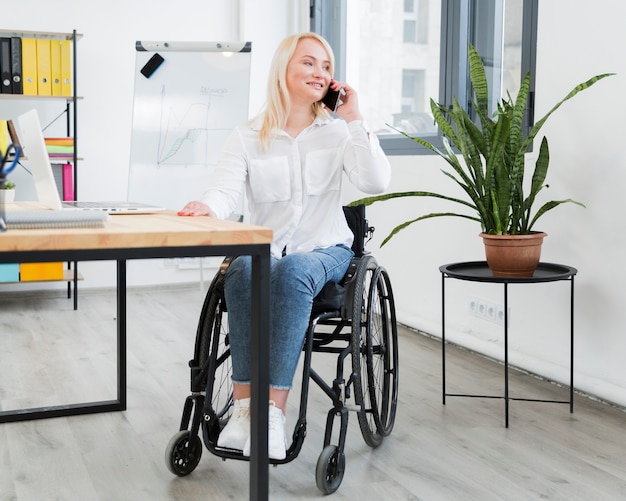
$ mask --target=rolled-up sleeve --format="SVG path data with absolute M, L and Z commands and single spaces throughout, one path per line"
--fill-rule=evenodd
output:
M 201 201 L 210 207 L 218 219 L 226 219 L 237 209 L 246 180 L 248 163 L 244 146 L 239 130 L 235 130 L 228 138 L 219 156 L 216 169 L 213 178 L 213 186 L 206 191 L 202 197 Z
M 344 169 L 351 183 L 360 190 L 366 193 L 373 194 L 382 192 L 389 186 L 391 173 L 390 164 L 375 134 L 369 131 L 365 122 L 360 120 L 356 120 L 347 124 L 349 133 L 349 137 L 345 145 L 344 158 Z

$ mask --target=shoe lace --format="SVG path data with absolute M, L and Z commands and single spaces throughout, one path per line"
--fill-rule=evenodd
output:
M 273 407 L 276 411 L 269 413 L 268 420 L 268 428 L 274 430 L 280 429 L 284 428 L 284 418 L 281 411 L 277 407 Z
M 250 421 L 250 407 L 236 407 L 230 419 L 236 422 L 246 422 L 246 423 Z

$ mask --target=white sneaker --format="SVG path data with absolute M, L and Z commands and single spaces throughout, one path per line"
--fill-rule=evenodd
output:
M 217 446 L 238 450 L 242 450 L 249 441 L 250 431 L 250 398 L 245 398 L 234 401 L 233 412 L 226 426 L 221 431 L 218 437 Z
M 275 402 L 270 400 L 268 413 L 268 454 L 270 459 L 284 460 L 286 456 L 287 442 L 285 431 L 286 418 L 281 409 L 275 406 Z M 249 436 L 243 450 L 243 456 L 249 456 L 251 445 Z

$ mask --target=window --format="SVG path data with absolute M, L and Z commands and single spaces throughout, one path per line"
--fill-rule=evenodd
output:
M 311 29 L 326 37 L 333 47 L 337 61 L 336 78 L 348 81 L 358 90 L 363 113 L 372 129 L 377 133 L 387 154 L 407 154 L 428 153 L 422 147 L 398 134 L 398 130 L 436 140 L 437 131 L 430 112 L 430 99 L 450 105 L 454 96 L 468 105 L 471 99 L 468 74 L 467 45 L 472 43 L 483 57 L 491 88 L 499 88 L 504 96 L 508 91 L 515 96 L 524 75 L 529 72 L 534 76 L 537 14 L 537 0 L 386 0 L 311 0 Z M 527 112 L 527 126 L 532 123 L 532 109 Z M 534 93 L 534 78 L 531 82 L 531 104 Z
M 403 38 L 403 42 L 408 43 L 417 43 L 424 44 L 428 43 L 428 0 L 405 0 L 404 5 Z

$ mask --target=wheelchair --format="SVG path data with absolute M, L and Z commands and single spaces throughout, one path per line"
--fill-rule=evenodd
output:
M 325 494 L 335 492 L 341 483 L 345 472 L 345 447 L 349 412 L 355 412 L 362 436 L 368 447 L 377 448 L 393 429 L 396 414 L 398 391 L 398 342 L 394 298 L 388 274 L 364 248 L 374 231 L 365 218 L 365 207 L 343 207 L 347 221 L 355 236 L 353 247 L 355 254 L 342 283 L 329 282 L 315 299 L 303 348 L 304 357 L 298 417 L 285 460 L 268 460 L 274 465 L 290 462 L 298 456 L 307 432 L 307 402 L 311 380 L 330 398 L 332 406 L 327 414 L 322 451 L 317 462 L 315 474 L 317 487 Z M 250 460 L 239 451 L 218 447 L 217 439 L 232 413 L 233 406 L 227 309 L 223 289 L 224 277 L 231 259 L 227 257 L 209 286 L 199 320 L 195 342 L 194 358 L 189 362 L 191 373 L 191 394 L 186 398 L 179 430 L 170 440 L 165 453 L 166 466 L 174 475 L 183 476 L 190 474 L 199 463 L 204 445 L 213 454 L 224 459 Z M 313 353 L 335 354 L 337 358 L 336 373 L 329 384 L 312 366 Z

